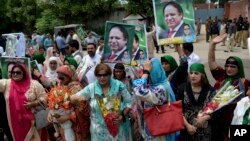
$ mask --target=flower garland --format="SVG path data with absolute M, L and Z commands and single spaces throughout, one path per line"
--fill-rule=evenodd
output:
M 121 100 L 120 96 L 118 94 L 113 96 L 102 97 L 98 96 L 97 99 L 98 104 L 100 108 L 102 114 L 108 130 L 113 137 L 115 137 L 117 136 L 119 132 L 119 128 L 118 126 L 114 124 L 114 119 L 116 119 L 119 114 L 120 110 Z
M 69 100 L 69 96 L 72 94 L 70 90 L 66 87 L 58 86 L 54 87 L 53 87 L 48 94 L 48 105 L 51 110 L 55 110 L 63 108 L 66 110 L 70 109 L 72 106 L 72 105 Z

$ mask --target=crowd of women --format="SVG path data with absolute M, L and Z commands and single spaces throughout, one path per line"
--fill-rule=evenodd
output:
M 138 141 L 142 140 L 149 141 L 229 141 L 229 128 L 232 123 L 233 116 L 236 122 L 233 124 L 250 124 L 249 112 L 250 110 L 250 101 L 240 109 L 238 105 L 243 101 L 249 101 L 250 91 L 249 92 L 250 82 L 245 78 L 242 60 L 238 57 L 232 56 L 227 59 L 224 66 L 220 66 L 216 63 L 215 50 L 216 45 L 224 39 L 227 35 L 220 35 L 211 41 L 208 55 L 209 67 L 216 82 L 213 87 L 209 82 L 205 70 L 205 65 L 196 63 L 192 64 L 188 71 L 188 63 L 187 58 L 184 54 L 181 45 L 175 45 L 180 58 L 179 64 L 172 56 L 167 55 L 163 56 L 159 59 L 153 57 L 143 64 L 143 69 L 137 78 L 132 78 L 122 63 L 115 64 L 113 68 L 104 63 L 97 64 L 94 71 L 94 75 L 96 79 L 95 83 L 86 84 L 80 83 L 76 71 L 78 65 L 72 56 L 68 56 L 61 58 L 56 55 L 57 50 L 54 46 L 47 49 L 46 57 L 42 54 L 37 52 L 32 55 L 32 59 L 37 60 L 42 71 L 43 72 L 33 69 L 31 77 L 26 68 L 20 64 L 8 64 L 9 79 L 0 79 L 0 92 L 4 97 L 1 103 L 1 117 L 4 125 L 0 129 L 1 141 L 4 134 L 9 141 L 23 141 L 68 140 L 61 123 L 68 121 L 72 122 L 72 128 L 74 132 L 74 140 L 81 141 L 89 140 L 96 141 L 100 140 L 105 141 L 117 140 L 118 141 Z M 152 135 L 149 129 L 143 113 L 144 109 L 173 102 L 178 100 L 182 100 L 182 104 L 184 125 L 184 129 L 170 133 L 156 136 Z M 73 111 L 68 114 L 60 115 L 56 115 L 52 114 L 52 110 L 48 110 L 45 120 L 50 123 L 46 127 L 38 128 L 36 119 L 36 114 L 43 109 L 40 107 L 46 106 L 49 100 L 47 94 L 54 86 L 59 86 L 70 90 L 72 94 L 68 99 L 73 106 Z M 197 115 L 203 108 L 211 100 L 218 90 L 228 81 L 243 93 L 242 97 L 219 110 L 211 114 L 200 116 Z M 236 120 L 234 116 L 238 111 L 242 112 L 238 115 Z M 107 113 L 111 109 L 115 110 L 114 114 Z M 167 121 L 156 120 L 155 122 L 163 123 Z

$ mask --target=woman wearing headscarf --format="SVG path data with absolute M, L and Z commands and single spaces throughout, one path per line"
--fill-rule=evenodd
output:
M 10 79 L 0 79 L 0 92 L 3 92 L 6 102 L 6 107 L 8 120 L 11 131 L 12 136 L 15 141 L 29 141 L 33 140 L 40 141 L 40 137 L 35 126 L 35 118 L 33 113 L 35 110 L 35 106 L 39 106 L 39 102 L 46 102 L 47 98 L 45 91 L 41 84 L 36 81 L 31 79 L 29 74 L 27 70 L 24 66 L 19 64 L 15 64 L 11 70 L 11 75 Z
M 228 81 L 240 91 L 243 92 L 241 98 L 247 95 L 250 95 L 249 86 L 250 88 L 250 82 L 246 79 L 245 78 L 244 69 L 242 61 L 239 57 L 235 56 L 231 56 L 226 60 L 224 68 L 218 65 L 218 64 L 215 60 L 215 50 L 216 44 L 217 44 L 223 41 L 223 39 L 227 37 L 227 34 L 223 34 L 219 36 L 218 36 L 211 41 L 208 54 L 208 61 L 211 72 L 213 76 L 216 81 L 214 87 L 217 91 L 220 88 Z M 238 100 L 224 107 L 220 110 L 215 113 L 217 113 L 217 117 L 215 119 L 214 128 L 213 126 L 214 136 L 213 134 L 214 140 L 229 141 L 228 133 L 230 125 L 232 121 L 233 114 L 234 108 L 235 110 L 236 102 L 240 100 L 238 98 Z
M 101 63 L 97 65 L 94 72 L 96 77 L 97 77 L 97 81 L 88 85 L 82 90 L 74 95 L 70 98 L 73 103 L 83 100 L 89 103 L 91 108 L 90 113 L 90 128 L 91 140 L 94 141 L 100 140 L 105 141 L 113 141 L 117 140 L 122 141 L 131 141 L 132 139 L 129 133 L 130 127 L 126 126 L 126 122 L 129 122 L 127 116 L 132 105 L 132 99 L 131 95 L 127 90 L 125 85 L 121 82 L 112 78 L 112 71 L 110 67 L 106 64 Z
M 46 71 L 45 75 L 51 83 L 54 83 L 57 79 L 57 75 L 56 71 L 59 66 L 59 63 L 57 57 L 50 57 L 48 61 L 49 66 L 48 67 L 47 71 Z
M 73 57 L 74 56 L 66 56 L 64 60 L 64 65 L 73 65 L 75 68 L 76 70 L 78 67 L 78 65 L 76 61 Z
M 122 63 L 116 63 L 113 70 L 113 75 L 114 79 L 116 79 L 122 82 L 127 86 L 127 89 L 130 93 L 132 90 L 132 85 L 131 87 L 132 83 L 131 80 L 129 76 L 127 78 L 126 74 L 125 67 Z
M 161 63 L 164 70 L 165 70 L 166 76 L 168 79 L 173 90 L 176 95 L 178 86 L 186 82 L 187 81 L 188 73 L 188 63 L 187 58 L 184 54 L 182 50 L 179 45 L 176 45 L 176 50 L 177 50 L 180 57 L 180 63 L 179 67 L 176 61 L 173 57 L 169 55 L 164 55 L 166 56 L 161 57 Z
M 160 136 L 154 137 L 150 134 L 147 128 L 146 122 L 144 120 L 142 116 L 142 110 L 145 108 L 152 107 L 156 105 L 162 105 L 166 103 L 168 99 L 168 94 L 170 98 L 170 102 L 175 101 L 175 96 L 170 85 L 169 84 L 166 77 L 165 72 L 161 65 L 160 61 L 156 58 L 153 58 L 149 61 L 145 62 L 143 74 L 141 78 L 133 81 L 135 96 L 139 99 L 138 104 L 138 108 L 141 121 L 140 125 L 142 129 L 141 132 L 142 135 L 146 141 L 152 140 L 155 141 L 161 140 L 174 141 L 175 139 L 175 133 L 174 133 L 167 135 Z M 142 103 L 141 100 L 145 104 L 140 104 Z M 160 122 L 165 122 L 163 121 L 157 121 Z
M 121 63 L 116 63 L 113 70 L 113 78 L 118 80 L 122 82 L 127 86 L 127 91 L 128 89 L 129 93 L 132 93 L 132 81 L 130 77 L 131 76 L 126 76 L 125 66 Z M 128 123 L 126 124 L 131 124 L 131 134 L 133 138 L 133 140 L 140 141 L 140 139 L 142 139 L 139 131 L 138 128 L 139 125 L 138 124 L 137 107 L 136 102 L 134 102 L 129 116 L 130 116 L 130 122 L 126 122 Z M 132 96 L 134 96 L 133 94 Z M 126 125 L 128 126 L 130 125 Z
M 48 61 L 49 65 L 47 70 L 44 75 L 40 72 L 38 70 L 34 69 L 32 73 L 36 77 L 38 81 L 42 83 L 42 84 L 45 88 L 49 88 L 56 85 L 57 83 L 57 75 L 58 75 L 56 71 L 59 66 L 58 60 L 57 57 L 50 57 L 50 59 Z
M 211 128 L 211 124 L 209 120 L 211 117 L 210 115 L 198 116 L 198 114 L 208 102 L 210 102 L 215 93 L 215 91 L 211 85 L 209 84 L 205 71 L 204 66 L 205 65 L 196 63 L 191 65 L 190 70 L 188 77 L 189 77 L 189 81 L 183 84 L 178 87 L 177 100 L 182 100 L 183 104 L 183 108 L 184 122 L 186 129 L 182 131 L 181 132 L 181 141 L 211 141 L 211 135 L 212 133 Z
M 33 60 L 36 60 L 38 64 L 38 69 L 40 70 L 43 75 L 44 73 L 44 69 L 43 64 L 45 60 L 44 54 L 37 52 L 36 52 L 33 57 Z
M 75 110 L 76 111 L 70 114 L 72 115 L 67 115 L 58 117 L 57 120 L 58 121 L 61 123 L 65 122 L 67 120 L 72 120 L 73 124 L 73 128 L 75 132 L 77 141 L 82 141 L 89 140 L 89 123 L 90 125 L 89 116 L 89 104 L 85 102 L 81 102 L 81 104 L 78 103 L 74 105 Z M 57 74 L 58 82 L 58 86 L 65 87 L 66 87 L 74 94 L 78 92 L 83 89 L 82 88 L 80 83 L 78 80 L 74 66 L 70 65 L 65 65 L 61 66 L 56 70 Z M 52 118 L 50 114 L 49 116 L 48 119 L 51 123 L 52 122 Z
M 57 52 L 56 48 L 54 47 L 49 47 L 46 52 L 46 56 L 45 59 L 46 59 L 44 63 L 44 68 L 45 72 L 46 72 L 49 66 L 49 62 L 48 64 L 50 58 L 52 57 L 56 57 L 59 64 L 59 66 L 63 65 L 62 60 L 60 58 L 58 53 Z

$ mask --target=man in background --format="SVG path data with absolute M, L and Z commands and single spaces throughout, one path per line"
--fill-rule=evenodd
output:
M 83 56 L 79 49 L 79 44 L 77 40 L 71 40 L 69 43 L 68 48 L 69 52 L 73 57 L 76 61 L 78 65 L 79 65 L 83 57 Z
M 92 83 L 96 81 L 96 76 L 95 78 L 94 72 L 96 65 L 100 63 L 101 61 L 101 57 L 100 55 L 96 53 L 96 48 L 97 48 L 95 44 L 93 43 L 89 43 L 87 46 L 87 51 L 88 55 L 84 56 L 80 64 L 77 69 L 77 71 L 78 77 L 81 82 L 85 81 L 85 82 L 87 81 L 88 84 Z M 87 80 L 83 80 L 86 79 L 88 79 Z M 86 78 L 85 77 L 86 75 Z

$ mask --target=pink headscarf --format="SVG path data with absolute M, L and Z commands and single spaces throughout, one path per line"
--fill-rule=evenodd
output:
M 11 125 L 13 133 L 14 140 L 17 141 L 24 141 L 26 136 L 29 131 L 31 127 L 31 120 L 35 119 L 34 118 L 34 116 L 31 110 L 32 109 L 28 109 L 24 106 L 24 102 L 28 100 L 25 94 L 28 90 L 30 87 L 31 81 L 30 76 L 27 70 L 24 65 L 19 64 L 15 64 L 12 69 L 11 71 L 18 67 L 19 68 L 23 71 L 23 79 L 20 81 L 16 81 L 12 79 L 12 75 L 11 77 L 11 81 L 9 93 L 9 107 L 10 113 Z

